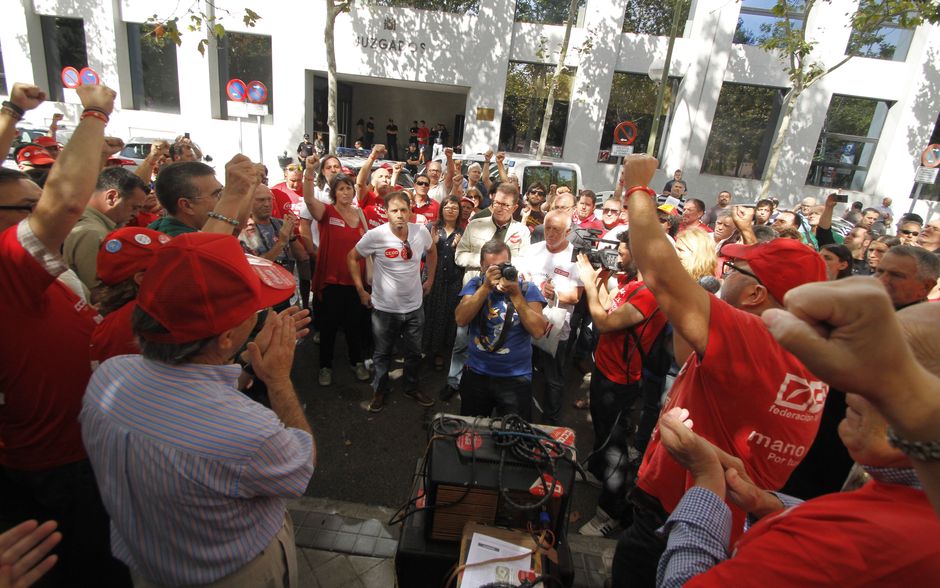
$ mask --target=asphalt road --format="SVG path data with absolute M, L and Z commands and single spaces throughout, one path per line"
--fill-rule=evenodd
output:
M 314 431 L 317 447 L 317 468 L 306 495 L 396 508 L 407 501 L 415 466 L 425 451 L 428 438 L 428 422 L 438 412 L 459 413 L 459 401 L 457 397 L 446 403 L 438 401 L 434 407 L 424 408 L 404 396 L 394 382 L 382 413 L 370 413 L 361 406 L 371 398 L 371 386 L 356 380 L 348 363 L 344 340 L 341 334 L 337 340 L 332 386 L 320 387 L 317 380 L 319 346 L 309 338 L 298 347 L 294 366 L 293 379 Z M 594 434 L 586 411 L 573 408 L 573 401 L 586 393 L 586 383 L 582 391 L 582 373 L 570 365 L 561 422 L 575 430 L 579 459 L 583 461 L 590 451 Z M 598 492 L 594 487 L 578 482 L 569 518 L 573 531 L 594 514 Z M 434 371 L 429 361 L 422 363 L 419 385 L 424 393 L 436 399 L 446 379 L 446 371 Z M 536 398 L 541 395 L 540 376 L 536 374 L 535 382 Z

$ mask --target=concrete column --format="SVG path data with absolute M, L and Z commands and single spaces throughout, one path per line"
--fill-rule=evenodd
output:
M 505 16 L 514 14 L 516 0 L 481 0 L 481 6 L 473 27 L 472 38 L 483 44 L 485 38 L 488 50 L 475 53 L 480 60 L 471 65 L 476 72 L 475 77 L 483 82 L 471 85 L 467 96 L 464 141 L 464 153 L 484 152 L 488 149 L 496 149 L 498 143 L 506 85 L 506 80 L 513 39 L 513 19 Z M 493 121 L 481 120 L 477 119 L 477 108 L 494 110 Z
M 584 40 L 592 45 L 589 51 L 582 51 L 573 86 L 570 100 L 563 159 L 567 161 L 584 160 L 596 160 L 599 148 L 615 70 L 622 43 L 622 29 L 626 0 L 589 0 L 586 7 L 584 26 Z M 586 186 L 599 190 L 606 189 L 604 180 L 610 180 L 591 173 L 590 182 L 585 181 Z M 579 47 L 572 43 L 567 52 L 577 54 Z

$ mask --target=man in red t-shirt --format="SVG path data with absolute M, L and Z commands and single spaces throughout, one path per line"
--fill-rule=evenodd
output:
M 705 215 L 705 205 L 702 200 L 693 198 L 685 201 L 680 224 L 680 231 L 693 227 L 700 228 L 710 233 L 714 230 L 702 222 Z
M 285 180 L 271 187 L 274 202 L 271 217 L 282 219 L 285 213 L 289 213 L 299 218 L 303 205 L 303 190 L 302 169 L 299 164 L 289 164 L 284 171 Z
M 776 342 L 758 316 L 767 309 L 780 308 L 786 292 L 803 283 L 826 280 L 825 264 L 816 252 L 791 239 L 778 239 L 764 244 L 726 246 L 722 251 L 729 257 L 720 299 L 702 290 L 684 269 L 656 218 L 655 192 L 646 188 L 659 162 L 645 154 L 626 157 L 623 168 L 628 201 L 632 252 L 642 276 L 673 328 L 677 361 L 686 360 L 669 394 L 663 410 L 678 406 L 689 409 L 697 432 L 720 449 L 741 459 L 750 477 L 763 488 L 780 489 L 815 439 L 828 387 Z M 613 565 L 613 585 L 654 585 L 657 563 L 666 543 L 655 533 L 692 483 L 689 475 L 662 447 L 658 430 L 653 433 L 638 474 L 637 487 L 631 494 L 634 510 L 633 523 L 619 539 Z M 744 512 L 733 506 L 732 541 L 743 531 Z
M 695 482 L 667 521 L 668 547 L 659 564 L 662 586 L 842 586 L 853 585 L 932 586 L 940 574 L 940 524 L 907 455 L 889 443 L 886 422 L 873 405 L 858 394 L 847 393 L 845 415 L 839 424 L 838 435 L 850 455 L 872 479 L 855 491 L 830 493 L 805 502 L 786 495 L 767 491 L 749 482 L 736 467 L 734 460 L 719 457 L 712 447 L 683 423 L 682 408 L 675 408 L 662 416 L 663 444 L 687 469 Z M 939 313 L 923 303 L 897 313 L 913 355 L 929 370 L 938 373 L 933 332 L 921 326 L 935 324 Z M 726 495 L 758 521 L 733 545 L 717 531 L 728 525 L 729 509 L 723 502 Z
M 594 432 L 594 445 L 588 467 L 592 474 L 603 483 L 595 517 L 580 529 L 581 535 L 610 536 L 630 519 L 626 493 L 628 487 L 627 464 L 640 458 L 637 450 L 630 456 L 629 438 L 635 427 L 631 414 L 635 403 L 641 392 L 643 359 L 666 324 L 665 315 L 659 311 L 655 298 L 637 273 L 630 250 L 629 233 L 620 233 L 618 252 L 621 273 L 617 274 L 618 290 L 608 293 L 605 285 L 598 287 L 598 277 L 607 277 L 609 273 L 600 268 L 594 269 L 584 254 L 579 256 L 578 268 L 594 328 L 600 334 L 594 355 L 595 365 L 590 382 L 590 407 Z M 600 288 L 604 289 L 606 304 L 601 301 Z M 642 351 L 637 348 L 634 336 L 640 340 Z
M 582 190 L 578 197 L 575 209 L 575 213 L 572 218 L 573 222 L 573 228 L 582 229 L 597 229 L 603 231 L 603 223 L 595 216 L 596 194 L 590 190 Z
M 388 222 L 388 217 L 383 197 L 391 191 L 391 166 L 387 164 L 372 171 L 372 167 L 375 161 L 385 153 L 385 147 L 381 143 L 373 146 L 372 151 L 359 171 L 356 180 L 356 188 L 359 207 L 363 212 L 367 221 L 369 229 L 380 226 Z
M 100 317 L 87 303 L 58 279 L 67 269 L 59 250 L 93 193 L 103 156 L 115 154 L 123 145 L 118 139 L 105 140 L 103 130 L 114 105 L 115 92 L 104 85 L 76 88 L 85 109 L 70 141 L 52 167 L 43 191 L 22 173 L 4 169 L 0 176 L 0 316 L 8 335 L 0 340 L 0 477 L 4 518 L 16 521 L 27 519 L 55 519 L 62 534 L 55 584 L 85 586 L 131 585 L 127 569 L 110 556 L 109 525 L 83 445 L 78 417 L 84 392 L 91 374 L 88 352 L 91 333 Z M 36 108 L 46 97 L 38 87 L 15 83 L 9 99 L 20 111 Z M 0 152 L 7 152 L 18 113 L 5 105 L 0 114 Z
M 436 222 L 439 214 L 440 203 L 427 195 L 430 188 L 430 177 L 424 173 L 420 173 L 415 178 L 414 197 L 412 207 L 412 212 L 416 215 L 422 215 L 428 223 L 432 224 Z

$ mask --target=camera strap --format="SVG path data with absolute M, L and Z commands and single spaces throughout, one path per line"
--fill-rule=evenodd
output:
M 492 345 L 483 345 L 485 351 L 489 353 L 495 353 L 503 347 L 510 331 L 515 312 L 515 308 L 511 301 L 507 297 L 505 316 L 502 329 L 498 338 Z M 488 314 L 482 308 L 476 318 L 478 328 L 478 332 L 482 335 L 486 332 L 487 320 L 484 315 Z M 520 287 L 524 296 L 527 292 L 528 286 L 528 282 L 523 282 Z

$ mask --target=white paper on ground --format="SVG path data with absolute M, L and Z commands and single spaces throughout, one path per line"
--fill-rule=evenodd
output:
M 531 568 L 531 550 L 505 541 L 478 533 L 473 533 L 466 561 L 467 565 L 494 559 L 528 554 L 529 556 L 510 561 L 504 561 L 465 568 L 460 588 L 475 588 L 498 581 L 514 584 L 519 584 L 519 572 L 528 572 Z

